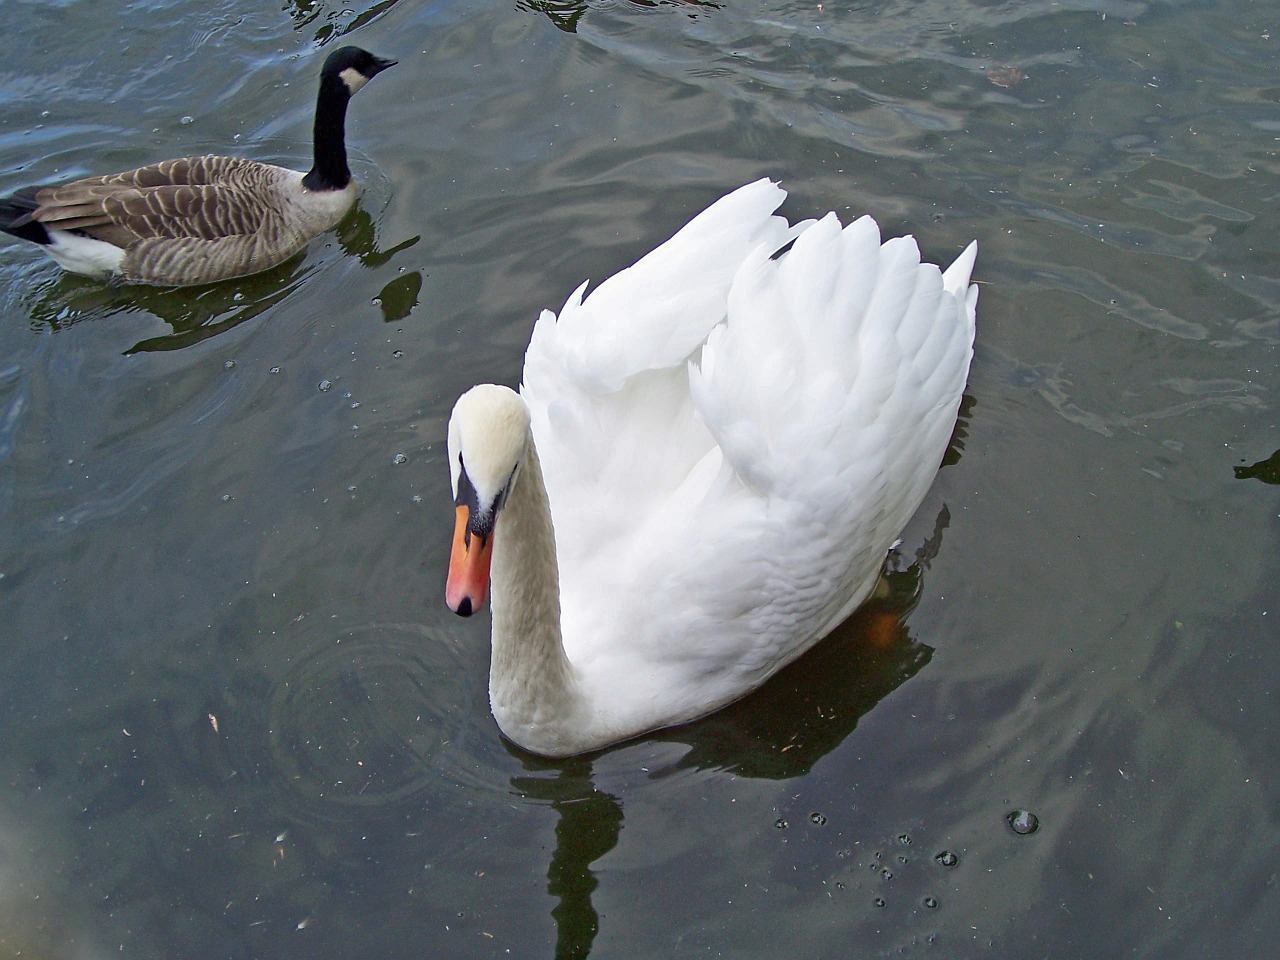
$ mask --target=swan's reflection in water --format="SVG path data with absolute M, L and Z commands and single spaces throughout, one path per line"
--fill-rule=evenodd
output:
M 687 749 L 675 763 L 652 771 L 649 779 L 662 779 L 687 769 L 718 770 L 745 777 L 782 780 L 804 775 L 853 731 L 861 717 L 930 662 L 934 649 L 912 638 L 905 621 L 920 599 L 923 575 L 938 550 L 950 517 L 944 505 L 936 517 L 933 532 L 908 565 L 900 555 L 892 553 L 875 594 L 829 637 L 750 696 L 694 724 L 659 732 L 646 739 L 684 745 Z M 599 916 L 591 900 L 598 883 L 591 866 L 617 846 L 624 820 L 623 800 L 597 788 L 592 778 L 595 755 L 554 762 L 508 748 L 520 759 L 528 775 L 511 778 L 512 789 L 526 798 L 547 803 L 557 813 L 556 844 L 547 872 L 547 891 L 557 901 L 551 912 L 556 926 L 556 960 L 585 960 L 599 931 Z
M 599 917 L 590 898 L 598 884 L 590 865 L 612 850 L 617 844 L 623 821 L 622 803 L 615 797 L 597 789 L 592 780 L 592 759 L 576 758 L 558 763 L 527 757 L 526 764 L 531 770 L 542 767 L 557 774 L 549 777 L 530 776 L 512 778 L 512 786 L 529 799 L 548 802 L 558 817 L 555 833 L 556 846 L 547 871 L 547 892 L 558 901 L 551 912 L 556 928 L 556 947 L 554 956 L 559 960 L 579 960 L 588 956 L 599 928 Z

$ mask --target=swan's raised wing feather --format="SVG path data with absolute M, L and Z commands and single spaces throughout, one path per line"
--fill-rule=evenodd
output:
M 786 193 L 767 179 L 743 187 L 713 203 L 669 240 L 583 297 L 585 283 L 571 296 L 558 316 L 545 310 L 536 323 L 526 355 L 521 392 L 529 406 L 553 512 L 562 571 L 590 562 L 595 544 L 613 542 L 633 529 L 636 514 L 653 508 L 656 491 L 672 491 L 711 447 L 711 440 L 691 410 L 685 366 L 724 315 L 727 293 L 740 263 L 753 249 L 777 250 L 793 235 L 784 218 L 773 215 Z
M 701 343 L 713 325 L 723 318 L 725 295 L 743 258 L 760 244 L 776 249 L 788 240 L 790 228 L 784 218 L 771 216 L 786 196 L 778 185 L 764 178 L 722 197 L 680 229 L 675 235 L 632 265 L 603 281 L 584 299 L 585 282 L 571 295 L 558 316 L 545 312 L 536 326 L 526 356 L 526 387 L 531 371 L 536 377 L 540 361 L 547 360 L 577 387 L 599 393 L 619 389 L 627 379 L 643 371 L 679 366 Z

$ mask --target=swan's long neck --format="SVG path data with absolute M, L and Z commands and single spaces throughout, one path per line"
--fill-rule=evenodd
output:
M 562 643 L 558 564 L 550 506 L 538 456 L 530 436 L 519 473 L 496 521 L 491 572 L 492 645 L 489 695 L 494 715 L 506 735 L 528 749 L 547 754 L 573 752 L 572 740 L 583 731 L 577 725 L 584 717 L 582 698 Z
M 351 180 L 345 145 L 345 118 L 351 95 L 342 80 L 336 76 L 325 76 L 320 83 L 313 129 L 313 166 L 302 182 L 310 190 L 324 191 L 345 189 Z

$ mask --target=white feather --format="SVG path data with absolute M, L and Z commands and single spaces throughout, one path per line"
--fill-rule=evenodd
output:
M 88 276 L 105 278 L 118 272 L 125 253 L 125 249 L 110 243 L 68 231 L 54 229 L 47 231 L 52 242 L 43 247 L 46 253 L 67 271 Z

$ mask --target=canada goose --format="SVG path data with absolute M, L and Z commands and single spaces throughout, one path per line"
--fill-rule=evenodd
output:
M 923 262 L 912 238 L 882 240 L 870 216 L 842 228 L 835 214 L 791 226 L 774 212 L 786 194 L 763 179 L 723 197 L 641 261 L 584 294 L 585 282 L 557 315 L 545 310 L 532 329 L 519 393 L 495 384 L 475 386 L 456 402 L 447 440 L 457 523 L 444 596 L 451 610 L 469 616 L 491 595 L 490 706 L 504 734 L 525 749 L 552 757 L 576 754 L 705 715 L 754 689 L 832 630 L 869 596 L 889 550 L 931 485 L 953 430 L 973 351 L 977 289 L 969 283 L 976 242 L 945 271 Z
M 314 164 L 307 174 L 270 164 L 235 157 L 205 156 L 169 160 L 117 174 L 85 178 L 60 185 L 27 187 L 0 201 L 0 231 L 37 244 L 65 270 L 90 276 L 170 286 L 196 285 L 253 274 L 283 263 L 314 237 L 334 227 L 353 206 L 357 194 L 347 162 L 344 131 L 348 101 L 372 78 L 397 62 L 348 45 L 329 54 L 322 68 L 314 124 Z

